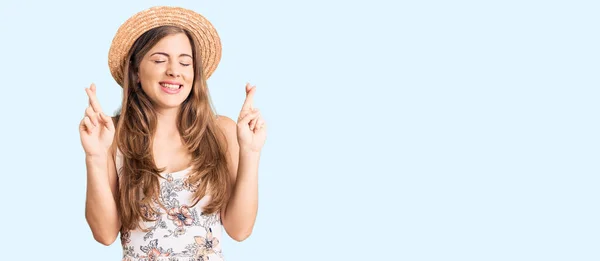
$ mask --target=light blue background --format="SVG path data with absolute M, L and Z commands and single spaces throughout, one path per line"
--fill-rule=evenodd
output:
M 253 235 L 241 244 L 227 238 L 222 241 L 226 260 L 599 260 L 599 134 L 600 6 L 597 1 L 191 1 L 12 1 L 0 3 L 1 60 L 2 90 L 0 94 L 1 200 L 2 260 L 121 260 L 120 241 L 107 248 L 94 241 L 84 218 L 86 179 L 84 159 L 77 128 L 88 102 L 84 90 L 94 81 L 104 110 L 112 114 L 119 106 L 121 91 L 108 72 L 107 59 L 108 48 L 119 25 L 136 12 L 154 5 L 177 5 L 196 10 L 211 19 L 223 40 L 223 58 L 209 85 L 217 112 L 235 119 L 244 99 L 244 84 L 248 81 L 257 85 L 255 106 L 260 108 L 270 127 L 261 162 L 259 214 Z

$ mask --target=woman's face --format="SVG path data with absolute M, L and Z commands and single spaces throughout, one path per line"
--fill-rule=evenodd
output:
M 154 46 L 150 50 L 143 58 L 139 67 L 138 77 L 143 90 L 157 108 L 161 109 L 178 108 L 190 93 L 194 79 L 194 73 L 192 52 L 192 48 L 188 37 L 183 33 L 179 33 L 164 37 Z

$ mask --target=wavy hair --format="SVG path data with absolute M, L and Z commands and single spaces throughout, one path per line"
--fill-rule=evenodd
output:
M 116 117 L 116 144 L 123 156 L 123 163 L 119 177 L 119 191 L 117 199 L 117 205 L 123 230 L 130 230 L 141 227 L 141 221 L 153 221 L 158 211 L 157 207 L 164 208 L 159 199 L 159 183 L 163 169 L 157 167 L 152 152 L 154 136 L 157 124 L 157 114 L 149 97 L 145 94 L 137 80 L 137 74 L 142 59 L 157 42 L 169 35 L 181 33 L 186 34 L 192 47 L 194 74 L 194 80 L 191 92 L 180 106 L 177 121 L 177 127 L 183 143 L 192 157 L 192 168 L 187 180 L 193 187 L 195 204 L 206 195 L 211 195 L 211 201 L 204 207 L 202 212 L 208 214 L 218 212 L 229 197 L 229 178 L 226 159 L 226 144 L 225 137 L 216 122 L 216 114 L 211 102 L 202 65 L 199 46 L 191 33 L 179 27 L 164 26 L 149 30 L 138 38 L 130 49 L 124 68 L 123 97 L 121 110 Z

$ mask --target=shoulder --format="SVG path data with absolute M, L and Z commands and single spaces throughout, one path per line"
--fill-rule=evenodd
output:
M 216 122 L 220 129 L 228 136 L 232 134 L 236 134 L 236 127 L 237 125 L 235 121 L 234 121 L 230 118 L 226 116 L 221 115 L 217 115 L 216 118 Z
M 227 150 L 233 157 L 237 152 L 237 148 L 238 144 L 237 137 L 237 123 L 229 117 L 221 115 L 217 115 L 216 121 L 218 126 L 222 133 L 225 140 L 225 144 L 227 144 Z

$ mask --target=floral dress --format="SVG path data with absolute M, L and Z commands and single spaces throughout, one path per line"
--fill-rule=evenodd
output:
M 221 250 L 220 244 L 222 233 L 220 213 L 206 214 L 202 213 L 202 208 L 210 199 L 210 195 L 203 198 L 193 208 L 193 194 L 196 187 L 187 182 L 187 175 L 192 168 L 175 172 L 162 174 L 165 179 L 160 179 L 160 187 L 159 200 L 165 206 L 166 210 L 160 207 L 155 207 L 160 213 L 148 217 L 157 221 L 147 222 L 142 222 L 147 231 L 138 228 L 128 231 L 121 231 L 121 242 L 123 249 L 123 261 L 158 261 L 166 260 L 170 261 L 179 260 L 191 261 L 206 260 L 216 261 L 224 260 Z M 116 164 L 119 177 L 123 159 L 121 153 L 117 149 Z M 142 207 L 142 212 L 148 213 Z

